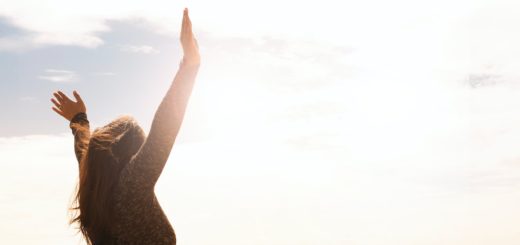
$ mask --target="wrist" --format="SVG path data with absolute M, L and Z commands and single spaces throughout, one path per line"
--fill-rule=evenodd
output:
M 71 119 L 70 122 L 73 123 L 80 121 L 85 121 L 89 122 L 88 121 L 87 117 L 86 112 L 80 112 L 76 113 Z

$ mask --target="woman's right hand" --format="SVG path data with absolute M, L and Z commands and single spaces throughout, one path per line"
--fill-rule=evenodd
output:
M 189 17 L 188 10 L 186 7 L 184 11 L 181 31 L 180 35 L 180 39 L 184 55 L 182 63 L 189 66 L 196 66 L 200 64 L 200 56 L 197 42 L 192 31 L 192 26 L 191 21 Z
M 53 92 L 54 98 L 50 99 L 55 106 L 51 108 L 57 113 L 69 121 L 77 114 L 83 112 L 81 113 L 86 113 L 86 107 L 84 103 L 79 94 L 75 91 L 73 92 L 76 102 L 73 101 L 69 98 L 61 91 Z

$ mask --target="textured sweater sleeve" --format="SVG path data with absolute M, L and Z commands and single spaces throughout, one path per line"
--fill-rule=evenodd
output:
M 166 163 L 183 120 L 185 112 L 188 102 L 198 70 L 198 66 L 188 66 L 181 64 L 177 73 L 172 83 L 156 112 L 147 138 L 139 150 L 129 162 L 123 171 L 121 177 L 123 183 L 127 188 L 131 188 L 133 192 L 141 190 L 148 191 L 153 189 Z
M 86 113 L 77 113 L 71 120 L 69 126 L 71 129 L 74 136 L 74 148 L 77 160 L 79 164 L 87 149 L 89 143 L 90 135 L 90 131 L 89 122 Z

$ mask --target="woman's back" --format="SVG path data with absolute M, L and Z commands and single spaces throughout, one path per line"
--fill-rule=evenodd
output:
M 76 156 L 80 166 L 80 178 L 75 210 L 80 210 L 79 215 L 72 220 L 79 223 L 81 231 L 88 244 L 176 244 L 176 236 L 154 193 L 154 188 L 166 163 L 181 126 L 200 62 L 200 58 L 196 41 L 193 35 L 187 9 L 185 9 L 180 37 L 184 55 L 178 71 L 171 85 L 156 111 L 148 137 L 146 137 L 136 122 L 128 117 L 119 118 L 90 135 L 90 129 L 85 106 L 79 94 L 74 92 L 77 102 L 72 101 L 60 91 L 54 94 L 52 101 L 56 106 L 53 110 L 70 121 L 70 127 L 74 135 Z
M 176 237 L 173 228 L 168 220 L 159 203 L 154 193 L 143 189 L 133 189 L 131 190 L 124 185 L 119 185 L 116 189 L 114 201 L 114 212 L 116 219 L 114 232 L 115 244 L 176 244 Z

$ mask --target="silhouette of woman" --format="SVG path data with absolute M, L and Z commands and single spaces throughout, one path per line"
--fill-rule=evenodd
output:
M 71 100 L 61 91 L 56 92 L 51 100 L 54 104 L 53 110 L 68 120 L 74 136 L 75 152 L 79 165 L 79 183 L 72 210 L 76 211 L 71 223 L 78 223 L 79 229 L 88 244 L 176 244 L 176 238 L 173 228 L 162 210 L 154 193 L 154 187 L 165 165 L 181 125 L 200 63 L 200 57 L 196 40 L 192 32 L 192 27 L 187 8 L 184 10 L 180 40 L 184 55 L 178 71 L 171 85 L 156 112 L 148 138 L 133 118 L 127 116 L 118 118 L 102 128 L 95 129 L 91 135 L 87 118 L 85 105 L 77 91 L 72 92 L 76 101 Z

